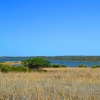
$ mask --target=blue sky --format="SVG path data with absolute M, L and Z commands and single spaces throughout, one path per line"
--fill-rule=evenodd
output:
M 70 55 L 100 55 L 100 0 L 0 0 L 0 56 L 51 56 Z

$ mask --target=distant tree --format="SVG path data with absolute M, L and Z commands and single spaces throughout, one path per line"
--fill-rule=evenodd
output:
M 42 58 L 28 58 L 30 59 L 23 60 L 22 63 L 25 67 L 27 67 L 31 69 L 37 69 L 37 70 L 41 69 L 45 67 L 50 67 L 51 65 L 49 61 Z

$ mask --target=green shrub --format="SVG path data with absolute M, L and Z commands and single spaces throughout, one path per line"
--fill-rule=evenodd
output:
M 100 65 L 95 65 L 90 68 L 100 68 Z
M 24 67 L 19 67 L 21 66 L 15 67 L 17 66 L 13 66 L 8 69 L 10 73 L 11 72 L 26 72 L 28 70 Z
M 3 69 L 7 69 L 7 65 L 0 64 L 0 71 L 3 71 Z
M 0 64 L 0 71 L 3 72 L 26 72 L 27 71 L 25 67 L 23 67 L 17 66 L 19 67 L 15 66 L 11 66 L 5 65 Z
M 3 66 L 2 63 L 1 65 L 0 63 L 0 70 Z
M 1 70 L 1 72 L 6 73 L 9 71 L 4 67 L 2 67 Z
M 85 65 L 80 65 L 77 67 L 83 68 L 87 68 L 89 66 Z
M 58 64 L 54 64 L 53 63 L 52 68 L 60 68 L 60 65 Z
M 68 66 L 64 65 L 59 66 L 65 68 Z

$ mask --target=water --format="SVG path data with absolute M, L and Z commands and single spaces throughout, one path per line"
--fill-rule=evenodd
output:
M 49 61 L 53 64 L 65 65 L 71 67 L 76 67 L 80 65 L 84 65 L 82 64 L 89 66 L 90 67 L 94 65 L 100 65 L 100 62 L 90 62 L 76 61 L 72 61 L 58 60 L 51 60 Z M 25 59 L 28 59 L 23 57 L 18 57 L 16 58 L 0 58 L 0 62 L 13 61 L 21 61 Z M 20 65 L 19 63 L 18 65 Z
M 88 65 L 86 66 L 90 67 L 94 65 L 100 65 L 100 62 L 90 62 L 78 61 L 69 61 L 57 60 L 51 60 L 51 63 L 55 64 L 64 65 L 71 67 L 76 67 L 80 65 Z

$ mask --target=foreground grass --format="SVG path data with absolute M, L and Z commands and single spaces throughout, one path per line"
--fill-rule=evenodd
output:
M 47 72 L 43 72 L 41 73 L 37 72 L 25 73 L 19 72 L 21 73 L 12 73 L 14 72 L 8 73 L 0 73 L 0 100 L 100 100 L 100 69 L 82 68 L 59 68 L 55 69 L 51 68 L 46 68 Z

